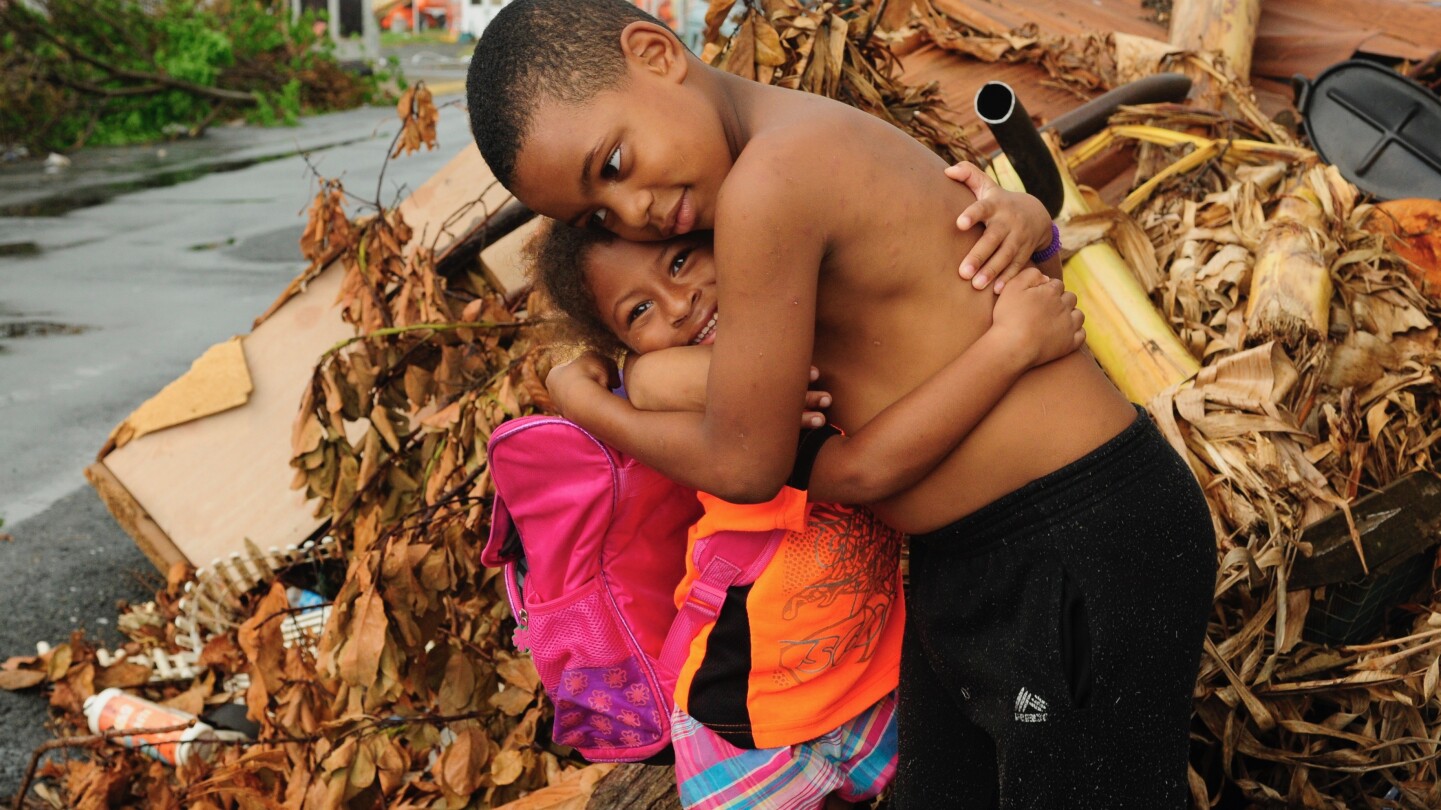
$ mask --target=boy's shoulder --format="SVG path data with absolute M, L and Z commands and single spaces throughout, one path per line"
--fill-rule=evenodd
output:
M 845 170 L 846 141 L 852 136 L 853 119 L 826 106 L 809 106 L 808 114 L 792 116 L 770 124 L 751 134 L 722 183 L 718 196 L 717 223 L 736 213 L 763 214 L 783 220 L 802 216 L 812 223 L 818 223 L 817 216 L 823 217 L 828 204 L 858 191 Z M 836 104 L 840 110 L 865 115 L 851 108 Z

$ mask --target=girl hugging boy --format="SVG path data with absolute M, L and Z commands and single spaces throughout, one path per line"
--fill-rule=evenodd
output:
M 723 602 L 716 620 L 694 628 L 678 679 L 672 727 L 681 800 L 687 808 L 838 807 L 875 798 L 896 772 L 895 688 L 898 682 L 904 609 L 899 566 L 902 535 L 856 504 L 878 503 L 911 485 L 951 450 L 1025 371 L 1077 350 L 1085 338 L 1074 296 L 1037 270 L 1029 268 L 1002 286 L 987 334 L 937 375 L 850 436 L 841 434 L 816 411 L 806 412 L 796 467 L 787 486 L 769 503 L 739 505 L 699 492 L 704 515 L 689 531 L 686 575 L 675 591 L 679 608 L 703 586 L 703 563 L 708 547 L 752 544 L 759 569 L 715 597 Z M 624 391 L 637 406 L 652 410 L 703 410 L 711 344 L 722 326 L 716 304 L 716 270 L 709 234 L 695 234 L 665 242 L 637 243 L 551 221 L 530 246 L 535 281 L 573 325 L 578 337 L 606 356 L 627 358 Z M 921 435 L 907 426 L 917 412 L 942 406 L 955 416 L 944 435 Z M 807 407 L 826 408 L 830 395 L 812 390 Z M 592 372 L 608 379 L 612 370 L 597 363 Z

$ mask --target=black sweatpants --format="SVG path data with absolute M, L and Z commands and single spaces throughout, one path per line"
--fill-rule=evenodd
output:
M 1215 538 L 1207 504 L 1190 470 L 1142 411 L 1133 425 L 1086 457 L 1029 484 L 942 530 L 911 538 L 911 577 L 899 689 L 899 766 L 893 803 L 897 810 L 956 808 L 960 810 L 1058 808 L 1073 810 L 1162 810 L 1187 807 L 1188 725 L 1216 572 Z

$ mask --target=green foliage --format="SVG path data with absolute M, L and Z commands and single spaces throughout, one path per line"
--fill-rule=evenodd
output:
M 377 77 L 361 78 L 339 69 L 329 38 L 315 32 L 316 15 L 308 13 L 293 21 L 286 0 L 47 0 L 45 15 L 14 0 L 0 0 L 0 143 L 24 143 L 36 152 L 74 148 L 84 144 L 113 145 L 159 140 L 178 132 L 196 134 L 215 120 L 241 117 L 261 125 L 295 124 L 300 115 L 382 101 Z
M 257 105 L 247 112 L 246 118 L 248 122 L 264 126 L 287 125 L 295 125 L 302 110 L 301 99 L 302 84 L 298 79 L 292 79 L 277 93 L 256 92 Z

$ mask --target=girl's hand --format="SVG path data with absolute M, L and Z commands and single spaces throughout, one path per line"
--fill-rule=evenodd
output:
M 805 409 L 802 414 L 802 428 L 814 428 L 823 426 L 827 420 L 823 411 L 831 405 L 832 397 L 829 392 L 817 390 L 807 390 L 805 397 Z
M 975 289 L 983 289 L 994 281 L 994 291 L 999 293 L 1012 278 L 1031 263 L 1031 255 L 1049 246 L 1051 242 L 1051 219 L 1042 202 L 1028 194 L 1004 190 L 981 169 L 968 161 L 946 168 L 946 176 L 966 185 L 978 199 L 957 218 L 957 227 L 964 232 L 979 224 L 984 225 L 984 231 L 962 262 L 960 272 L 961 278 L 971 280 Z
M 1048 277 L 1036 268 L 1026 268 L 1004 287 L 994 307 L 991 332 L 996 332 L 1030 368 L 1064 357 L 1080 348 L 1085 342 L 1084 315 L 1076 306 L 1076 295 L 1066 291 L 1060 281 Z
M 595 352 L 585 352 L 571 361 L 555 366 L 547 375 L 546 384 L 550 397 L 562 415 L 571 418 L 566 409 L 566 403 L 582 387 L 600 387 L 608 391 L 618 386 L 619 382 L 615 366 L 609 359 Z

